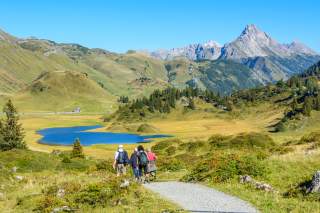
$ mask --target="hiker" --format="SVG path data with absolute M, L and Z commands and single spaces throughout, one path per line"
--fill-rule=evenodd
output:
M 148 171 L 149 175 L 150 175 L 154 178 L 152 179 L 156 179 L 156 169 L 157 171 L 155 160 L 156 162 L 157 157 L 156 157 L 155 153 L 152 152 L 150 147 L 149 149 L 148 147 L 147 152 L 148 164 Z
M 119 145 L 118 148 L 118 149 L 115 154 L 113 166 L 114 169 L 116 169 L 117 175 L 118 176 L 127 174 L 126 173 L 126 167 L 129 162 L 128 155 L 126 151 L 124 150 L 123 145 Z
M 141 181 L 145 182 L 145 181 L 149 182 L 148 177 L 149 177 L 148 170 L 148 158 L 146 152 L 144 151 L 144 147 L 141 145 L 140 145 L 137 147 L 138 151 L 138 159 L 139 173 L 140 177 L 144 177 L 144 180 Z
M 136 147 L 131 155 L 130 160 L 130 164 L 132 168 L 134 176 L 136 181 L 139 181 L 140 179 L 139 167 L 138 156 L 138 150 Z

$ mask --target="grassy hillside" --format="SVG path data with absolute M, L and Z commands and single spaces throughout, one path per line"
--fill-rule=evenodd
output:
M 68 161 L 64 160 L 70 153 L 64 152 L 57 155 L 23 150 L 10 150 L 12 151 L 0 152 L 0 161 L 1 167 L 0 180 L 2 196 L 0 202 L 0 208 L 2 212 L 51 212 L 56 208 L 60 208 L 66 206 L 73 211 L 79 209 L 83 212 L 143 212 L 176 211 L 177 207 L 153 194 L 148 192 L 138 184 L 131 182 L 128 188 L 119 188 L 124 178 L 116 178 L 109 161 L 86 159 L 74 158 Z M 12 172 L 13 167 L 17 168 L 17 172 Z
M 70 71 L 56 71 L 52 72 L 46 72 L 42 74 L 27 87 L 18 93 L 12 99 L 22 112 L 38 110 L 36 111 L 52 111 L 69 112 L 73 110 L 77 107 L 80 107 L 83 112 L 93 111 L 100 112 L 110 111 L 116 100 L 113 96 L 106 91 L 98 84 L 82 73 Z
M 254 78 L 251 70 L 240 64 L 226 61 L 207 62 L 194 62 L 183 60 L 183 59 L 170 62 L 161 61 L 148 56 L 142 53 L 138 53 L 131 51 L 125 54 L 119 54 L 113 53 L 100 49 L 90 49 L 77 44 L 60 44 L 49 40 L 33 39 L 19 39 L 6 34 L 6 39 L 0 41 L 1 48 L 0 55 L 0 59 L 4 62 L 0 64 L 0 90 L 1 94 L 13 94 L 27 86 L 43 72 L 47 72 L 63 70 L 70 70 L 81 73 L 87 73 L 89 78 L 102 85 L 106 91 L 115 96 L 127 95 L 133 98 L 139 97 L 150 94 L 153 90 L 171 85 L 182 88 L 188 85 L 197 85 L 201 88 L 208 88 L 222 93 L 226 93 L 237 89 L 250 87 L 259 84 Z

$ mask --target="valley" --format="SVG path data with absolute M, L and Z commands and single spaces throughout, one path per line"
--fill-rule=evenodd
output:
M 112 164 L 121 141 L 113 142 L 102 137 L 108 133 L 124 133 L 117 135 L 138 136 L 140 140 L 123 144 L 130 155 L 139 144 L 152 149 L 157 157 L 157 182 L 163 182 L 164 187 L 170 187 L 170 183 L 192 186 L 206 186 L 209 194 L 216 194 L 219 199 L 223 195 L 213 189 L 232 195 L 248 203 L 261 212 L 320 212 L 320 190 L 314 186 L 320 166 L 320 124 L 320 54 L 300 42 L 284 44 L 277 41 L 256 26 L 251 24 L 246 26 L 239 36 L 232 41 L 223 45 L 210 41 L 167 50 L 129 50 L 125 53 L 116 53 L 98 48 L 90 48 L 74 43 L 60 43 L 46 39 L 30 38 L 18 38 L 0 30 L 0 105 L 4 107 L 0 114 L 0 211 L 9 212 L 189 212 L 177 203 L 147 189 L 161 183 L 155 183 L 145 186 L 132 178 L 131 168 L 125 176 L 117 177 Z M 57 133 L 57 129 L 50 129 L 62 145 L 40 143 L 42 136 L 36 131 L 65 126 L 64 131 L 72 131 L 72 139 L 65 137 L 69 132 Z M 78 128 L 97 126 L 83 131 L 87 136 L 94 132 L 101 137 L 94 142 L 82 138 Z M 166 135 L 171 137 L 156 137 L 145 143 L 141 139 L 145 135 L 152 136 Z M 185 206 L 189 202 L 182 199 Z

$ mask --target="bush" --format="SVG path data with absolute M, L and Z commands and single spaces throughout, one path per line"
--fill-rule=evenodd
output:
M 88 185 L 75 195 L 74 202 L 83 204 L 87 204 L 94 207 L 99 206 L 110 206 L 114 205 L 114 201 L 127 196 L 125 195 L 129 192 L 127 188 L 120 188 L 120 179 L 113 178 L 108 180 L 108 182 L 101 182 Z M 131 185 L 130 189 L 133 189 L 134 187 L 135 186 Z
M 233 178 L 236 176 L 241 175 L 262 176 L 266 173 L 266 169 L 263 161 L 259 159 L 257 155 L 244 155 L 240 153 L 226 153 L 216 152 L 210 159 L 203 161 L 195 166 L 189 173 L 182 178 L 183 181 L 204 181 L 223 182 Z M 208 158 L 211 156 L 204 156 L 204 158 Z
M 184 163 L 174 158 L 161 158 L 157 161 L 159 162 L 158 165 L 160 171 L 168 171 L 173 172 L 181 170 L 185 168 L 185 167 Z
M 152 150 L 157 153 L 159 154 L 163 154 L 164 150 L 173 144 L 178 144 L 182 143 L 182 141 L 178 139 L 168 139 L 166 140 L 161 141 L 152 147 Z
M 103 170 L 111 172 L 114 172 L 114 170 L 112 166 L 112 161 L 104 160 L 100 161 L 99 160 L 96 164 L 96 169 L 99 170 Z
M 180 145 L 181 149 L 185 149 L 189 152 L 195 152 L 199 149 L 203 147 L 204 147 L 205 143 L 202 141 L 194 141 L 196 142 L 191 142 L 182 144 Z
M 240 149 L 238 148 L 253 149 L 261 149 L 265 150 L 275 146 L 275 144 L 271 137 L 267 135 L 259 133 L 242 133 L 232 138 L 221 136 L 210 137 L 209 142 L 213 147 L 220 148 L 233 148 Z
M 299 141 L 297 144 L 301 144 L 314 143 L 320 143 L 320 133 L 318 132 L 313 132 L 307 135 L 304 135 Z
M 169 146 L 166 150 L 166 154 L 169 156 L 171 156 L 175 154 L 176 153 L 176 149 L 178 149 L 174 146 Z
M 71 160 L 69 156 L 63 156 L 62 161 L 64 163 L 71 163 Z
M 44 196 L 38 203 L 34 211 L 43 212 L 52 212 L 52 211 L 55 207 L 59 207 L 67 205 L 67 203 L 61 199 L 60 199 L 55 196 L 51 195 L 46 195 L 48 196 Z

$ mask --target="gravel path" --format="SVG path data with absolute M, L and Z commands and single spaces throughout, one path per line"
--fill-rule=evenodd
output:
M 146 184 L 144 184 L 144 187 L 154 192 L 159 193 L 163 197 L 168 199 L 181 206 L 185 210 L 192 212 L 197 212 L 201 213 L 206 212 L 231 212 L 235 213 L 246 212 L 258 212 L 255 208 L 248 203 L 235 197 L 226 194 L 208 187 L 197 184 L 169 181 L 171 182 L 157 182 Z

